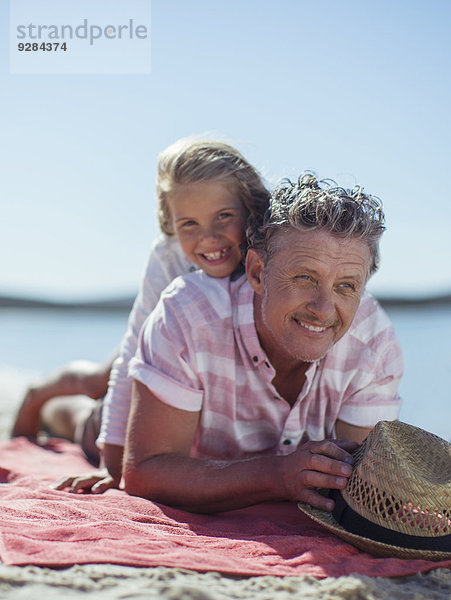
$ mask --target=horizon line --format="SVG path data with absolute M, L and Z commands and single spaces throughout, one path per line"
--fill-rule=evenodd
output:
M 90 299 L 88 298 L 76 300 L 53 300 L 35 296 L 8 294 L 0 295 L 0 308 L 39 309 L 72 310 L 107 310 L 120 311 L 131 310 L 136 296 L 127 294 L 111 296 L 101 299 Z M 446 293 L 439 293 L 426 296 L 418 296 L 398 294 L 387 294 L 371 293 L 383 306 L 397 307 L 395 306 L 419 306 L 442 305 L 451 305 L 451 292 Z

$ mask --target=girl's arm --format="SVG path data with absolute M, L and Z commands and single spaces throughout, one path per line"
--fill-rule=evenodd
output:
M 69 489 L 69 491 L 90 491 L 94 493 L 100 493 L 112 487 L 119 487 L 122 474 L 122 456 L 132 391 L 132 380 L 128 375 L 128 363 L 136 352 L 138 335 L 143 323 L 155 306 L 163 289 L 177 276 L 189 271 L 191 264 L 185 257 L 176 239 L 165 236 L 161 236 L 153 245 L 142 281 L 141 286 L 128 320 L 128 328 L 121 344 L 120 351 L 111 369 L 108 391 L 103 404 L 101 430 L 98 440 L 101 447 L 101 465 L 99 469 L 82 475 L 64 477 L 54 484 L 55 489 Z
M 104 401 L 101 430 L 98 441 L 101 445 L 107 443 L 123 446 L 125 442 L 125 435 L 132 392 L 132 381 L 128 374 L 128 363 L 135 354 L 137 347 L 139 332 L 147 316 L 151 313 L 158 301 L 161 293 L 174 278 L 190 271 L 191 264 L 184 255 L 176 238 L 165 236 L 160 236 L 153 245 L 141 285 L 128 321 L 128 328 L 121 344 L 119 356 L 113 364 L 110 376 L 108 391 Z

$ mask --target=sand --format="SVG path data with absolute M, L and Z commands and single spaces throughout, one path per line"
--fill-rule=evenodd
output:
M 227 599 L 278 600 L 300 599 L 305 600 L 326 600 L 344 599 L 349 600 L 448 600 L 451 595 L 451 569 L 436 569 L 424 574 L 400 578 L 374 578 L 358 575 L 335 578 L 317 579 L 310 576 L 298 577 L 232 577 L 213 572 L 203 574 L 188 570 L 162 567 L 152 568 L 140 568 L 111 565 L 76 565 L 67 569 L 54 569 L 31 566 L 17 567 L 0 564 L 0 598 L 15 600 L 43 598 L 50 600 L 76 598 L 80 600 L 84 597 L 106 599 L 220 600 Z M 0 440 L 7 439 L 15 411 L 30 380 L 39 374 L 0 366 Z

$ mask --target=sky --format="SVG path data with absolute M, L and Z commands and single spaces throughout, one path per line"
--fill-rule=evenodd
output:
M 153 0 L 148 24 L 150 32 L 150 72 L 135 73 L 23 74 L 10 71 L 10 2 L 0 0 L 0 294 L 17 294 L 49 299 L 92 299 L 136 293 L 152 242 L 159 233 L 156 216 L 155 179 L 158 154 L 178 137 L 203 133 L 233 143 L 263 174 L 272 188 L 284 177 L 296 178 L 306 168 L 349 188 L 357 183 L 383 200 L 388 228 L 382 242 L 382 266 L 367 287 L 376 294 L 419 296 L 451 291 L 451 194 L 449 184 L 451 161 L 451 39 L 449 35 L 451 4 L 448 0 L 315 0 Z M 116 0 L 109 0 L 104 9 L 105 20 L 109 17 Z

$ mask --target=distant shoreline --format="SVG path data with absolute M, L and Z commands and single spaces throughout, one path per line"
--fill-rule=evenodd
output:
M 134 297 L 123 297 L 100 300 L 61 301 L 55 301 L 13 296 L 0 296 L 0 309 L 5 308 L 47 310 L 72 310 L 95 311 L 118 311 L 122 312 L 131 310 L 134 301 Z
M 83 311 L 98 312 L 96 311 L 121 312 L 130 311 L 133 305 L 134 297 L 130 296 L 98 300 L 62 301 L 43 300 L 43 299 L 14 296 L 0 296 L 0 310 L 4 308 L 44 310 L 73 311 Z M 381 305 L 388 308 L 405 307 L 424 307 L 451 306 L 451 293 L 425 297 L 381 296 L 376 296 Z

